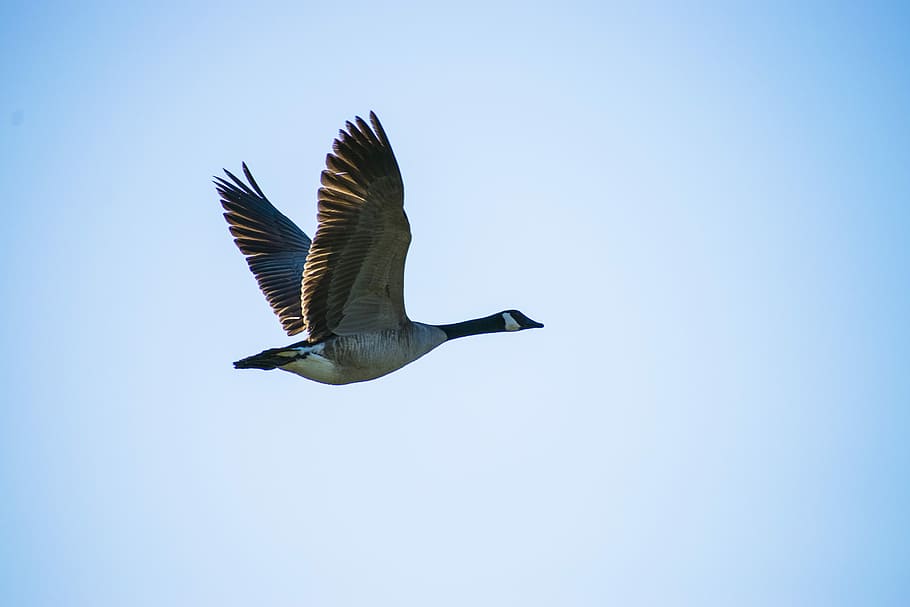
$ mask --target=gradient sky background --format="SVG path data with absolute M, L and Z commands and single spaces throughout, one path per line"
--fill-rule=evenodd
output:
M 751 8 L 583 3 L 287 3 L 12 3 L 0 6 L 0 151 L 2 318 L 0 437 L 0 604 L 22 606 L 299 605 L 303 606 L 910 605 L 910 43 L 908 10 L 874 2 L 853 10 L 824 3 Z M 312 235 L 319 173 L 338 127 L 372 109 L 379 113 L 400 162 L 414 237 L 406 273 L 408 312 L 416 320 L 443 324 L 514 307 L 547 324 L 544 330 L 460 340 L 382 380 L 337 389 L 288 374 L 234 371 L 231 360 L 288 342 L 228 235 L 210 177 L 245 160 L 271 200 Z

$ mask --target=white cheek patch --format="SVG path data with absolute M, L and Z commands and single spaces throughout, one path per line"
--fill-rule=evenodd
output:
M 520 324 L 514 319 L 510 313 L 504 312 L 502 315 L 504 320 L 505 326 L 505 331 L 515 331 L 521 329 Z

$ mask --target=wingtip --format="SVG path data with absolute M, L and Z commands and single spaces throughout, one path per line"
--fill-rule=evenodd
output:
M 388 138 L 380 121 L 378 117 L 375 112 L 371 110 L 370 113 L 370 119 L 372 124 L 372 128 L 380 142 L 385 146 L 389 146 Z
M 242 168 L 245 175 L 249 183 L 255 191 L 260 197 L 265 198 L 265 196 L 258 184 L 254 178 L 246 163 L 242 161 Z

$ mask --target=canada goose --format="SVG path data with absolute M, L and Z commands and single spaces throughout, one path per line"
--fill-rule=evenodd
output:
M 246 166 L 242 165 L 248 184 L 224 170 L 229 180 L 214 178 L 230 231 L 272 308 L 289 336 L 306 330 L 308 339 L 283 347 L 270 349 L 235 362 L 234 368 L 279 369 L 327 384 L 345 384 L 375 379 L 405 366 L 448 340 L 464 336 L 544 327 L 516 310 L 507 310 L 482 318 L 446 325 L 432 325 L 411 321 L 406 314 L 403 296 L 404 262 L 411 238 L 410 226 L 403 208 L 403 184 L 398 166 L 387 137 L 375 113 L 370 113 L 371 128 L 360 116 L 345 125 L 327 157 L 318 192 L 318 227 L 313 241 L 269 202 Z

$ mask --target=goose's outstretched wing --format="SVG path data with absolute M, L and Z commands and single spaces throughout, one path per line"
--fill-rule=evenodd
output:
M 302 309 L 302 286 L 304 267 L 311 241 L 297 226 L 270 203 L 261 190 L 244 162 L 243 169 L 249 185 L 225 169 L 230 181 L 215 177 L 215 182 L 230 230 L 240 251 L 245 255 L 250 268 L 273 310 L 279 318 L 285 331 L 292 336 L 304 330 L 305 324 Z
M 372 127 L 358 116 L 354 123 L 348 122 L 333 144 L 333 152 L 327 156 L 318 194 L 318 227 L 306 261 L 303 285 L 303 313 L 310 340 L 318 341 L 332 334 L 342 335 L 398 327 L 407 320 L 403 298 L 403 278 L 405 259 L 411 238 L 410 227 L 403 208 L 403 185 L 398 165 L 386 135 L 376 115 L 370 112 Z

